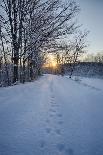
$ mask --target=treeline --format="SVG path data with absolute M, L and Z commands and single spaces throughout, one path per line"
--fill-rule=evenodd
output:
M 84 38 L 86 33 L 81 33 L 80 28 L 77 24 L 75 18 L 78 13 L 80 9 L 78 5 L 73 1 L 68 0 L 64 2 L 59 0 L 1 0 L 0 3 L 0 86 L 6 86 L 11 85 L 20 82 L 24 83 L 26 81 L 30 81 L 32 80 L 41 74 L 41 69 L 42 65 L 45 61 L 45 56 L 47 52 L 51 52 L 60 51 L 66 49 L 66 53 L 69 54 L 72 48 L 76 50 L 78 45 L 78 51 L 81 51 L 85 47 L 84 42 Z M 67 43 L 65 44 L 62 42 L 66 39 Z
M 86 62 L 90 62 L 103 63 L 103 52 L 99 52 L 95 54 L 89 54 L 85 57 L 83 61 Z
M 72 73 L 73 76 L 79 76 L 90 77 L 94 77 L 103 78 L 103 63 L 91 62 L 80 62 L 76 64 L 75 63 L 75 67 Z M 71 68 L 70 64 L 64 64 L 64 70 L 65 74 L 70 76 L 71 74 Z

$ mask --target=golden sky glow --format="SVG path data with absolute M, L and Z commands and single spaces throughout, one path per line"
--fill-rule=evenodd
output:
M 47 59 L 45 65 L 44 63 L 44 67 L 49 67 L 56 68 L 57 67 L 57 63 L 54 55 L 52 54 L 47 54 Z

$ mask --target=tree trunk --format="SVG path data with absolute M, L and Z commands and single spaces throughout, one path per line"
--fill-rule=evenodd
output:
M 14 71 L 13 76 L 14 74 L 13 78 L 13 82 L 14 84 L 17 80 L 18 82 L 18 58 L 14 58 Z
M 23 83 L 25 83 L 25 61 L 23 61 Z

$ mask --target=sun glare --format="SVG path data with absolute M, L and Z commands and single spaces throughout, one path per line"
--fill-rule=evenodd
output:
M 56 68 L 57 64 L 56 62 L 52 62 L 51 67 Z
M 52 54 L 48 54 L 47 57 L 46 64 L 45 62 L 44 67 L 56 68 L 57 67 L 57 63 L 54 55 Z

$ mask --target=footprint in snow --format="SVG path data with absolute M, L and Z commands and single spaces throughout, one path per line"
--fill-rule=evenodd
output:
M 62 114 L 57 114 L 58 117 L 62 117 Z
M 49 115 L 51 119 L 53 117 L 55 116 L 52 114 Z
M 51 103 L 55 103 L 55 100 L 53 99 L 49 102 Z
M 50 134 L 51 132 L 51 128 L 46 128 L 46 133 Z
M 50 120 L 48 119 L 47 118 L 46 123 L 50 123 Z
M 53 99 L 51 99 L 50 103 L 54 103 L 56 101 Z
M 57 103 L 53 101 L 52 100 L 51 105 L 55 105 L 56 107 Z
M 58 124 L 61 125 L 63 124 L 63 121 L 58 121 Z
M 56 144 L 58 145 L 56 146 L 59 152 L 60 151 L 61 152 L 65 150 L 65 145 L 61 143 L 60 144 Z
M 55 108 L 58 107 L 60 107 L 56 104 L 52 104 L 51 107 Z
M 41 141 L 40 144 L 40 148 L 44 148 L 45 146 L 45 141 Z
M 74 155 L 74 150 L 71 148 L 69 148 L 65 150 L 66 155 Z
M 56 113 L 56 110 L 52 109 L 50 109 L 50 112 Z
M 56 97 L 52 96 L 51 95 L 51 99 L 54 99 Z
M 56 129 L 55 131 L 57 135 L 61 135 L 61 130 L 60 129 Z

